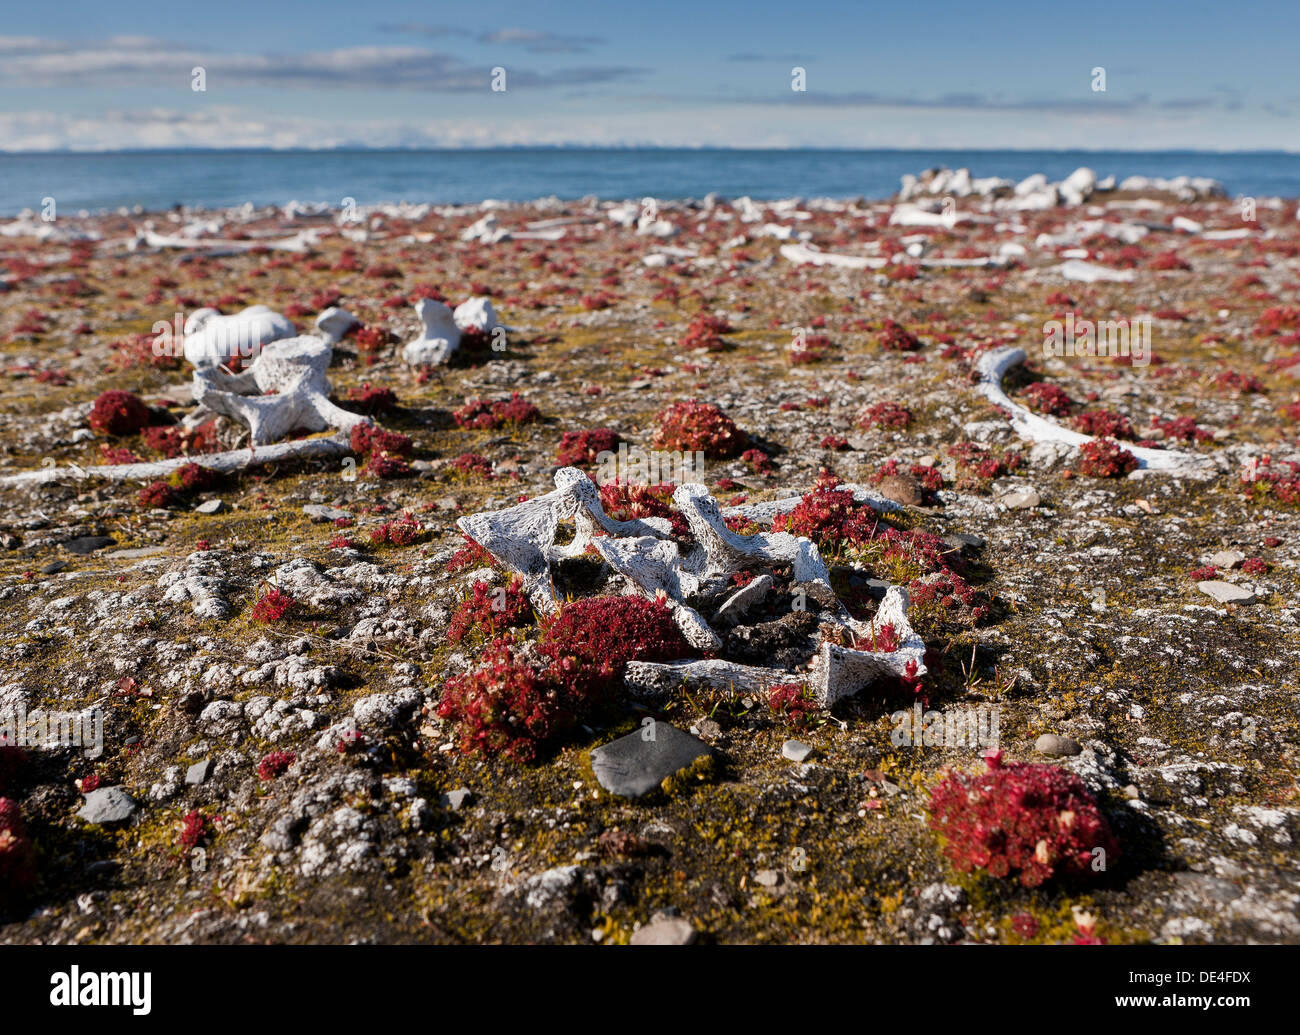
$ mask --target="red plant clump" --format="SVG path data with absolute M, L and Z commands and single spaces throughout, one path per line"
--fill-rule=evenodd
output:
M 368 414 L 392 410 L 397 406 L 398 400 L 395 393 L 391 388 L 373 386 L 367 381 L 360 386 L 349 389 L 346 397 L 349 402 L 355 404 L 364 412 Z
M 352 451 L 360 455 L 370 455 L 378 452 L 401 456 L 408 456 L 413 448 L 412 440 L 404 434 L 389 431 L 370 423 L 361 423 L 353 427 L 350 438 L 350 446 Z
M 535 405 L 514 392 L 509 400 L 488 401 L 484 399 L 472 400 L 452 413 L 458 426 L 469 428 L 496 429 L 508 424 L 521 425 L 537 421 L 542 415 Z
M 1270 567 L 1268 563 L 1261 558 L 1257 557 L 1251 557 L 1242 562 L 1241 567 L 1241 571 L 1246 574 L 1254 576 L 1261 576 L 1267 574 Z
M 768 454 L 758 448 L 752 448 L 741 453 L 741 459 L 750 466 L 755 474 L 764 475 L 771 473 L 774 467 Z
M 900 404 L 889 401 L 879 401 L 866 407 L 858 414 L 855 422 L 858 427 L 867 430 L 877 427 L 884 428 L 903 429 L 909 425 L 912 419 L 911 411 Z
M 463 753 L 503 754 L 520 761 L 532 761 L 542 745 L 597 711 L 612 698 L 630 660 L 672 660 L 692 653 L 664 602 L 635 597 L 594 597 L 568 603 L 547 623 L 536 651 L 547 662 L 539 671 L 516 656 L 508 639 L 498 639 L 485 651 L 478 670 L 446 681 L 437 714 L 456 723 L 458 744 Z
M 483 632 L 495 638 L 508 629 L 524 626 L 533 621 L 533 612 L 527 597 L 522 591 L 522 580 L 517 576 L 504 587 L 496 587 L 482 580 L 475 581 L 472 588 L 472 596 L 463 601 L 454 614 L 447 630 L 448 643 L 458 643 L 470 632 Z
M 19 805 L 11 799 L 0 797 L 0 903 L 30 889 L 36 881 L 35 851 L 27 833 Z
M 464 754 L 504 755 L 517 761 L 526 762 L 535 759 L 539 746 L 559 733 L 573 721 L 570 713 L 557 688 L 525 662 L 516 659 L 507 640 L 496 642 L 483 653 L 478 668 L 467 674 L 451 678 L 444 684 L 437 711 L 438 717 L 456 723 L 457 748 Z
M 366 476 L 382 479 L 392 479 L 409 477 L 415 473 L 413 469 L 401 456 L 395 456 L 385 451 L 372 452 L 362 470 Z
M 477 453 L 466 453 L 458 456 L 450 462 L 450 470 L 460 476 L 467 478 L 478 478 L 491 479 L 495 477 L 491 461 Z
M 1080 448 L 1079 470 L 1083 475 L 1091 477 L 1116 477 L 1128 474 L 1139 466 L 1137 458 L 1118 444 L 1113 438 L 1100 438 L 1083 444 Z
M 1022 457 L 1018 452 L 1012 451 L 999 455 L 991 451 L 987 446 L 971 441 L 963 441 L 950 446 L 946 452 L 956 460 L 958 468 L 967 477 L 959 481 L 958 488 L 969 487 L 972 479 L 976 482 L 989 480 L 1009 474 L 1018 469 L 1022 461 Z
M 656 427 L 653 439 L 653 448 L 687 452 L 701 451 L 710 459 L 725 459 L 736 456 L 748 446 L 748 436 L 719 408 L 711 404 L 693 400 L 686 402 L 677 402 L 659 412 L 655 417 Z
M 112 447 L 103 442 L 100 446 L 100 454 L 104 463 L 108 465 L 121 465 L 141 462 L 141 458 L 128 447 Z
M 942 488 L 943 480 L 941 472 L 935 467 L 919 464 L 910 464 L 904 471 L 896 459 L 890 459 L 880 466 L 874 474 L 868 479 L 874 484 L 878 484 L 887 477 L 899 475 L 904 473 L 917 480 L 923 489 L 935 492 Z
M 1171 271 L 1175 270 L 1188 271 L 1192 268 L 1188 263 L 1180 258 L 1171 250 L 1154 256 L 1148 263 L 1148 268 L 1157 271 Z
M 1154 426 L 1163 432 L 1167 438 L 1180 441 L 1193 441 L 1200 442 L 1212 439 L 1213 435 L 1205 429 L 1198 426 L 1192 417 L 1180 417 L 1169 419 L 1160 419 L 1154 422 Z
M 1247 466 L 1242 475 L 1243 490 L 1258 501 L 1274 501 L 1293 506 L 1300 506 L 1300 463 L 1292 461 L 1275 462 L 1271 456 L 1266 455 L 1257 462 Z
M 894 320 L 886 318 L 883 323 L 878 341 L 880 348 L 891 351 L 914 351 L 920 348 L 922 344 L 918 338 Z
M 1257 378 L 1252 375 L 1247 375 L 1235 370 L 1225 370 L 1216 377 L 1214 381 L 1215 388 L 1230 391 L 1236 394 L 1255 393 L 1261 393 L 1265 391 L 1263 383 Z
M 944 851 L 958 873 L 980 870 L 995 878 L 1017 876 L 1022 885 L 1035 888 L 1056 875 L 1079 878 L 1093 877 L 1094 850 L 1103 849 L 1107 867 L 1119 856 L 1119 847 L 1106 819 L 1084 783 L 1075 774 L 1048 764 L 1001 764 L 1000 752 L 987 757 L 988 770 L 977 774 L 950 773 L 931 791 L 930 825 L 942 838 Z
M 177 839 L 180 847 L 187 850 L 197 847 L 204 838 L 208 832 L 208 821 L 199 811 L 191 811 L 184 816 L 181 822 L 181 828 Z
M 693 350 L 721 351 L 726 345 L 720 336 L 735 330 L 724 318 L 701 312 L 695 316 L 680 343 L 682 349 Z
M 806 725 L 810 717 L 818 710 L 818 706 L 809 689 L 804 685 L 796 683 L 786 683 L 772 686 L 768 692 L 768 706 L 773 713 L 782 714 L 794 727 L 802 727 Z
M 1258 319 L 1255 329 L 1255 335 L 1261 336 L 1279 333 L 1283 330 L 1300 330 L 1300 308 L 1289 306 L 1276 306 L 1265 310 Z
M 370 538 L 372 545 L 380 545 L 409 546 L 420 540 L 424 534 L 424 530 L 419 521 L 407 511 L 398 517 L 380 525 L 371 531 Z
M 1073 421 L 1075 428 L 1086 434 L 1103 437 L 1132 439 L 1136 437 L 1133 426 L 1126 416 L 1107 410 L 1090 410 L 1078 414 Z
M 170 485 L 166 481 L 158 480 L 139 490 L 137 497 L 138 502 L 141 507 L 153 509 L 166 508 L 180 501 L 180 494 Z
M 1218 570 L 1216 566 L 1212 565 L 1207 565 L 1188 572 L 1187 578 L 1192 581 L 1202 581 L 1215 579 L 1218 574 Z
M 256 770 L 258 777 L 264 781 L 269 781 L 280 775 L 290 767 L 297 759 L 296 753 L 288 751 L 277 750 L 269 753 L 260 760 Z
M 97 397 L 89 416 L 90 427 L 96 431 L 113 436 L 123 436 L 136 433 L 150 423 L 151 413 L 145 403 L 132 393 L 118 390 L 109 390 Z
M 872 540 L 878 521 L 877 516 L 870 508 L 856 504 L 852 492 L 837 488 L 838 480 L 825 476 L 790 510 L 775 516 L 772 526 L 774 532 L 784 531 L 811 539 L 820 547 L 834 552 L 844 546 L 860 546 Z
M 491 566 L 493 562 L 492 556 L 487 550 L 467 536 L 463 536 L 465 544 L 450 557 L 446 563 L 446 568 L 448 572 L 453 574 L 472 567 Z
M 672 507 L 671 500 L 675 485 L 667 483 L 652 486 L 614 481 L 600 485 L 600 497 L 603 510 L 611 518 L 622 521 L 652 517 L 667 518 L 672 524 L 673 535 L 679 539 L 689 541 L 693 538 L 684 515 Z
M 1024 394 L 1039 412 L 1054 416 L 1068 416 L 1074 403 L 1065 391 L 1058 386 L 1043 382 L 1036 382 L 1027 386 L 1024 390 Z
M 622 440 L 618 433 L 608 428 L 595 428 L 576 431 L 568 431 L 564 433 L 556 456 L 556 463 L 561 466 L 577 466 L 594 463 L 601 452 L 615 452 Z
M 268 591 L 259 597 L 252 611 L 252 617 L 254 621 L 264 624 L 280 620 L 295 604 L 294 598 L 282 591 L 277 587 L 271 587 Z
M 214 471 L 207 467 L 194 463 L 187 463 L 174 471 L 167 480 L 172 487 L 183 493 L 201 492 L 211 487 L 216 477 Z

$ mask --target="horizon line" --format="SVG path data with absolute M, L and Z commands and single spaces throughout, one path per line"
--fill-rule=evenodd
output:
M 188 147 L 80 149 L 76 148 L 10 150 L 0 146 L 0 155 L 12 156 L 125 155 L 144 154 L 235 153 L 279 154 L 382 153 L 481 153 L 501 151 L 565 151 L 764 152 L 874 153 L 918 154 L 934 153 L 957 154 L 993 154 L 998 153 L 1049 154 L 1255 156 L 1262 155 L 1300 157 L 1300 151 L 1277 148 L 1259 149 L 1156 148 L 1136 149 L 1115 148 L 969 147 L 883 147 L 749 146 L 562 143 L 558 144 L 505 144 L 485 146 L 391 146 L 379 147 L 351 144 L 328 147 L 267 147 L 263 146 L 223 147 L 194 146 Z

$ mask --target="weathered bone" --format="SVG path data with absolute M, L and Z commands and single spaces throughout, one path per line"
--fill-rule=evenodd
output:
M 453 311 L 444 303 L 423 297 L 413 306 L 423 325 L 420 337 L 406 344 L 403 349 L 403 359 L 411 366 L 431 366 L 445 364 L 460 345 L 461 331 L 455 321 Z
M 721 660 L 711 660 L 663 663 L 631 661 L 625 670 L 624 683 L 634 697 L 653 700 L 663 698 L 682 685 L 693 688 L 706 687 L 764 693 L 775 686 L 788 683 L 806 683 L 806 678 L 781 669 L 745 665 Z
M 48 484 L 69 478 L 77 479 L 104 478 L 112 481 L 151 480 L 165 477 L 179 468 L 191 463 L 222 473 L 233 473 L 257 464 L 302 459 L 327 458 L 346 454 L 351 450 L 347 438 L 338 436 L 297 440 L 265 446 L 258 449 L 241 449 L 217 453 L 184 456 L 162 461 L 115 465 L 50 467 L 0 477 L 0 485 L 31 485 Z
M 526 592 L 540 613 L 552 614 L 557 607 L 548 567 L 554 561 L 581 555 L 592 541 L 596 526 L 614 536 L 632 536 L 667 537 L 671 526 L 665 519 L 617 521 L 604 513 L 596 486 L 585 473 L 576 468 L 563 468 L 555 474 L 556 490 L 500 511 L 479 513 L 460 518 L 457 523 L 461 530 L 524 578 Z M 559 521 L 573 517 L 577 528 L 573 541 L 566 546 L 556 547 L 555 542 Z
M 193 392 L 196 402 L 209 409 L 237 420 L 249 428 L 253 445 L 262 445 L 279 440 L 294 430 L 321 431 L 331 428 L 347 432 L 357 425 L 370 422 L 365 416 L 342 409 L 328 400 L 330 389 L 326 373 L 332 357 L 331 347 L 316 336 L 303 336 L 274 342 L 265 347 L 256 361 L 238 375 L 219 367 L 197 366 L 194 372 Z
M 873 679 L 882 676 L 923 676 L 924 644 L 907 621 L 908 596 L 901 587 L 891 587 L 872 622 L 856 622 L 834 595 L 825 563 L 810 540 L 785 533 L 736 534 L 727 528 L 717 504 L 702 485 L 686 483 L 675 490 L 674 501 L 688 520 L 698 544 L 685 553 L 669 535 L 671 525 L 665 519 L 619 522 L 604 514 L 596 487 L 578 468 L 565 468 L 556 473 L 556 490 L 501 511 L 473 514 L 459 519 L 459 528 L 524 579 L 526 592 L 539 614 L 553 614 L 557 610 L 550 564 L 582 553 L 591 543 L 604 560 L 645 596 L 665 600 L 687 641 L 701 650 L 720 650 L 723 640 L 688 600 L 703 591 L 718 591 L 731 573 L 762 565 L 791 566 L 795 583 L 817 583 L 838 607 L 822 620 L 851 632 L 855 643 L 875 643 L 889 624 L 901 646 L 894 652 L 865 651 L 823 642 L 808 673 L 799 673 L 712 661 L 629 667 L 629 688 L 657 692 L 684 679 L 761 689 L 784 681 L 809 685 L 826 706 L 859 691 Z M 773 577 L 765 572 L 722 604 L 715 622 L 729 623 L 771 591 Z M 571 516 L 578 525 L 574 540 L 567 547 L 554 545 L 559 522 Z M 592 539 L 597 527 L 610 534 Z
M 874 643 L 886 625 L 891 626 L 900 643 L 898 650 L 890 652 L 859 650 L 823 641 L 812 667 L 810 685 L 822 705 L 829 707 L 842 698 L 854 695 L 879 677 L 919 677 L 927 672 L 923 659 L 926 644 L 912 629 L 907 617 L 909 598 L 903 587 L 891 586 L 862 639 L 866 643 Z
M 354 327 L 361 323 L 356 316 L 344 309 L 332 305 L 320 313 L 315 322 L 317 329 L 328 344 L 334 346 Z
M 1025 361 L 1025 350 L 1008 346 L 982 354 L 977 361 L 977 370 L 981 378 L 978 388 L 987 399 L 1006 413 L 1017 435 L 1034 442 L 1060 443 L 1077 448 L 1095 439 L 1091 436 L 1066 428 L 1030 411 L 1009 398 L 1002 387 L 1003 378 L 1011 368 Z M 1214 466 L 1207 458 L 1174 450 L 1153 449 L 1125 443 L 1123 448 L 1137 459 L 1141 468 L 1194 478 L 1205 478 L 1214 475 Z
M 291 320 L 263 305 L 253 305 L 235 314 L 223 315 L 213 308 L 202 308 L 191 313 L 185 322 L 184 353 L 186 359 L 195 366 L 210 366 L 226 362 L 236 357 L 247 359 L 258 356 L 267 343 L 292 337 L 296 332 Z

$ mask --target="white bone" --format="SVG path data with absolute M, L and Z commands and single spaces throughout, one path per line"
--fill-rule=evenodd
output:
M 209 366 L 227 362 L 236 357 L 247 359 L 256 357 L 267 343 L 293 336 L 296 332 L 291 320 L 263 305 L 253 305 L 235 314 L 223 315 L 213 308 L 202 308 L 191 313 L 185 323 L 184 356 L 194 366 Z
M 1023 349 L 1008 346 L 984 353 L 977 361 L 977 371 L 981 378 L 978 389 L 991 402 L 1007 414 L 1014 430 L 1019 436 L 1033 442 L 1062 443 L 1075 449 L 1095 439 L 1091 436 L 1061 426 L 1029 410 L 1010 399 L 1002 389 L 1002 380 L 1011 368 L 1025 361 L 1027 355 Z M 1205 478 L 1214 475 L 1214 466 L 1207 458 L 1178 451 L 1147 448 L 1125 443 L 1123 447 L 1137 459 L 1141 468 L 1195 478 Z
M 423 298 L 416 302 L 414 308 L 423 325 L 420 337 L 406 344 L 403 349 L 403 358 L 410 366 L 432 366 L 445 364 L 459 347 L 462 331 L 457 325 L 451 309 L 446 304 L 432 299 Z
M 249 428 L 252 444 L 259 445 L 275 442 L 295 430 L 322 431 L 331 428 L 348 432 L 356 425 L 369 422 L 365 416 L 342 409 L 329 400 L 329 385 L 326 374 L 332 355 L 331 347 L 316 336 L 303 336 L 272 342 L 249 368 L 236 375 L 220 367 L 200 366 L 194 370 L 193 392 L 195 401 L 211 410 L 237 420 Z

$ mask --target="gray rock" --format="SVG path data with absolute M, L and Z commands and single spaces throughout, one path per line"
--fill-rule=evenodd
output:
M 601 786 L 613 794 L 625 797 L 640 797 L 658 788 L 664 780 L 711 753 L 709 746 L 699 739 L 664 722 L 657 722 L 652 726 L 648 726 L 591 751 L 592 769 Z
M 1197 585 L 1198 590 L 1210 597 L 1218 603 L 1225 604 L 1247 604 L 1255 602 L 1255 595 L 1245 588 L 1226 582 L 1217 580 L 1201 581 Z
M 1076 740 L 1067 736 L 1048 733 L 1037 738 L 1034 746 L 1035 750 L 1046 755 L 1059 757 L 1080 755 L 1082 748 Z
M 193 786 L 200 785 L 205 782 L 209 774 L 211 767 L 211 759 L 205 759 L 188 767 L 185 778 L 185 784 Z
M 107 825 L 124 822 L 130 819 L 138 809 L 138 805 L 121 787 L 113 786 L 96 789 L 85 795 L 85 801 L 78 813 L 79 817 L 90 824 Z
M 1031 509 L 1040 505 L 1041 497 L 1035 489 L 1029 487 L 1010 491 L 999 497 L 998 502 L 1010 509 Z
M 681 918 L 664 918 L 647 923 L 632 934 L 629 944 L 636 945 L 689 945 L 695 942 L 697 933 L 689 921 Z
M 63 570 L 69 566 L 66 561 L 54 561 L 42 567 L 39 571 L 43 574 L 55 574 Z
M 167 553 L 166 548 L 158 546 L 144 547 L 130 548 L 109 552 L 103 557 L 114 559 L 137 559 L 163 555 Z
M 784 875 L 780 871 L 769 869 L 759 870 L 755 875 L 755 882 L 759 885 L 766 888 L 775 888 L 781 885 L 784 881 Z
M 782 754 L 784 758 L 796 762 L 805 762 L 814 752 L 814 748 L 797 740 L 789 739 L 782 744 Z
M 208 514 L 215 514 L 220 512 L 224 505 L 222 499 L 212 499 L 199 504 L 194 509 L 195 513 Z
M 87 555 L 111 545 L 115 545 L 116 540 L 109 536 L 86 536 L 72 539 L 63 544 L 68 551 L 75 554 Z
M 1217 568 L 1229 570 L 1239 567 L 1246 559 L 1244 554 L 1236 550 L 1224 550 L 1216 553 L 1211 557 L 1209 563 Z
M 451 811 L 458 811 L 473 800 L 473 794 L 468 788 L 459 788 L 442 794 L 440 800 L 443 807 Z
M 309 517 L 313 523 L 331 522 L 344 518 L 352 518 L 352 514 L 344 510 L 321 504 L 308 504 L 303 506 L 303 513 Z

